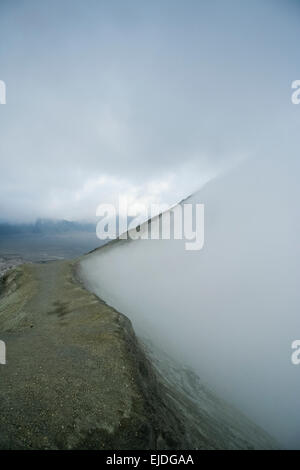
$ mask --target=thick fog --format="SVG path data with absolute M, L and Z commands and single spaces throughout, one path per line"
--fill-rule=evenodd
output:
M 299 292 L 299 195 L 297 175 L 299 168 L 298 160 L 270 158 L 244 162 L 232 171 L 212 181 L 186 202 L 205 203 L 205 244 L 201 251 L 186 251 L 183 240 L 145 240 L 116 242 L 86 257 L 82 262 L 82 273 L 92 290 L 131 319 L 137 333 L 148 338 L 194 368 L 202 379 L 223 397 L 238 407 L 280 441 L 284 447 L 300 447 L 300 366 L 291 365 L 291 342 L 300 337 Z

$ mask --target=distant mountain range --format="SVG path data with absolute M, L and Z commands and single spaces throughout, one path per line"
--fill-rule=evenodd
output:
M 0 235 L 25 234 L 57 234 L 69 232 L 95 232 L 96 225 L 95 223 L 75 222 L 77 221 L 60 220 L 44 219 L 40 218 L 33 223 L 26 223 L 14 224 L 6 222 L 0 222 Z

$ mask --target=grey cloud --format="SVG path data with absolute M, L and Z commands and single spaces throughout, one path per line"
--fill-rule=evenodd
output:
M 90 217 L 103 198 L 107 198 L 108 190 L 100 187 L 78 206 L 75 195 L 90 180 L 104 176 L 127 181 L 127 186 L 146 185 L 152 181 L 169 179 L 174 173 L 178 179 L 164 196 L 166 202 L 185 196 L 200 185 L 205 175 L 214 174 L 239 159 L 272 151 L 278 133 L 291 128 L 297 118 L 290 106 L 290 82 L 296 78 L 295 53 L 299 28 L 292 3 L 285 6 L 268 2 L 251 2 L 244 8 L 238 1 L 190 2 L 187 6 L 182 2 L 103 2 L 87 1 L 41 2 L 31 0 L 12 4 L 7 2 L 1 3 L 0 40 L 1 79 L 7 81 L 8 103 L 0 108 L 1 189 L 0 194 L 2 217 L 31 219 L 39 216 Z M 295 143 L 288 142 L 287 153 Z M 59 207 L 52 203 L 53 199 L 60 201 Z

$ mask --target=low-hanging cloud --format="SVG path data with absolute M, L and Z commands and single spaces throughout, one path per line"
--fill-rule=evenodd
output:
M 138 334 L 151 340 L 157 345 L 194 368 L 203 381 L 215 388 L 221 396 L 237 406 L 280 441 L 282 446 L 299 448 L 300 386 L 300 369 L 291 362 L 292 342 L 300 336 L 299 306 L 300 302 L 298 283 L 300 272 L 298 185 L 299 161 L 290 158 L 288 167 L 281 159 L 268 157 L 262 160 L 250 160 L 223 177 L 216 179 L 186 202 L 205 203 L 205 244 L 202 250 L 190 252 L 184 249 L 184 240 L 144 240 L 119 242 L 100 249 L 82 261 L 82 276 L 89 288 L 114 307 L 129 316 Z

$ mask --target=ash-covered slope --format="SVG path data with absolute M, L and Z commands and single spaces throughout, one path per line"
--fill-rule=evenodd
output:
M 76 262 L 58 261 L 45 264 L 19 266 L 5 275 L 0 300 L 0 338 L 6 342 L 7 352 L 7 364 L 0 366 L 0 449 L 210 449 L 233 448 L 271 448 L 277 446 L 266 434 L 203 387 L 192 372 L 182 369 L 172 361 L 152 354 L 147 345 L 147 354 L 137 339 L 128 319 L 87 291 L 76 279 Z
M 287 447 L 299 447 L 300 402 L 299 398 L 300 380 L 299 370 L 291 364 L 291 342 L 299 337 L 300 327 L 299 307 L 300 301 L 298 282 L 300 275 L 298 161 L 270 158 L 262 160 L 247 161 L 231 172 L 209 183 L 199 192 L 184 202 L 205 204 L 205 244 L 201 251 L 185 251 L 185 240 L 122 240 L 111 243 L 85 257 L 81 263 L 81 272 L 87 286 L 107 302 L 128 316 L 139 336 L 144 336 L 190 366 L 224 398 L 236 406 L 276 437 Z

